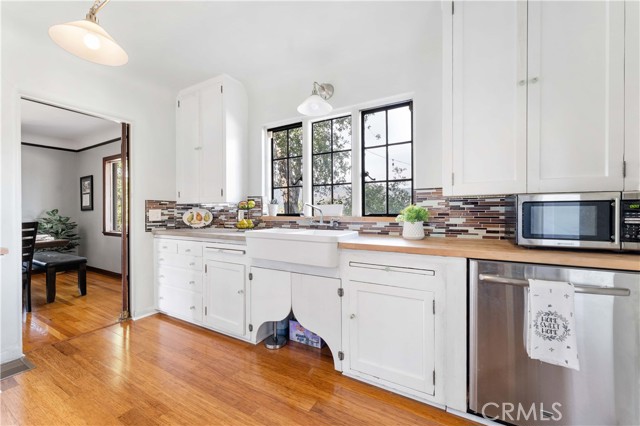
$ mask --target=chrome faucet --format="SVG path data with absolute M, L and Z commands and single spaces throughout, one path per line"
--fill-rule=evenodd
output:
M 324 225 L 324 218 L 323 214 L 322 209 L 317 206 L 313 205 L 309 203 L 304 203 L 304 206 L 308 206 L 312 209 L 311 214 L 310 222 L 309 225 Z M 312 217 L 313 219 L 314 210 L 315 210 L 319 211 L 320 215 L 320 221 L 318 222 L 313 221 Z M 300 215 L 304 217 L 304 212 Z

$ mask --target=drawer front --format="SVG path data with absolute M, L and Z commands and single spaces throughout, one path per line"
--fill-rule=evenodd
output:
M 158 253 L 157 260 L 159 266 L 168 266 L 181 268 L 188 269 L 196 271 L 202 271 L 203 263 L 202 257 L 189 256 L 177 254 L 169 253 Z
M 178 254 L 198 257 L 202 257 L 203 252 L 202 249 L 202 243 L 198 242 L 188 241 L 178 241 Z
M 160 266 L 157 271 L 157 281 L 159 285 L 164 285 L 181 288 L 189 291 L 202 292 L 202 285 L 203 279 L 201 271 L 188 270 L 167 266 Z
M 359 281 L 392 286 L 408 288 L 423 289 L 425 285 L 434 284 L 442 280 L 441 272 L 434 269 L 402 266 L 391 264 L 383 264 L 354 261 L 348 262 L 348 273 L 350 279 Z
M 193 322 L 201 323 L 202 319 L 203 301 L 202 294 L 166 286 L 160 285 L 158 288 L 158 306 L 159 310 L 168 314 L 174 316 Z
M 157 240 L 156 241 L 156 248 L 159 253 L 178 253 L 178 245 L 177 241 L 159 239 Z

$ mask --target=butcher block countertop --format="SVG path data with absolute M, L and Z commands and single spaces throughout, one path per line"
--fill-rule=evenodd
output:
M 362 235 L 353 239 L 339 243 L 339 248 L 343 249 L 376 251 L 469 258 L 474 259 L 516 262 L 619 270 L 640 271 L 640 253 L 593 252 L 586 250 L 567 250 L 529 249 L 515 245 L 509 241 L 501 240 L 478 240 L 432 237 L 416 241 L 406 240 L 400 237 L 388 236 L 370 236 Z

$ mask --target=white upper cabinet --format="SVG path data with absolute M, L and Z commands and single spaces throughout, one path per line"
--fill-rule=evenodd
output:
M 626 173 L 624 191 L 640 191 L 640 1 L 627 0 L 625 4 L 625 76 L 625 151 Z
M 526 191 L 526 45 L 527 7 L 525 2 L 456 2 L 453 20 L 445 20 L 445 25 L 452 25 L 452 41 L 445 48 L 445 99 L 451 98 L 453 115 L 445 114 L 445 161 L 443 165 L 445 191 L 452 195 L 499 193 L 511 194 Z
M 177 113 L 176 158 L 176 178 L 177 202 L 185 203 L 237 202 L 246 196 L 246 179 L 247 171 L 243 159 L 246 152 L 247 114 L 247 99 L 245 90 L 241 83 L 227 76 L 223 75 L 183 90 L 178 94 Z
M 624 120 L 624 50 L 625 6 L 623 2 L 568 2 L 528 2 L 528 192 L 610 191 L 623 190 Z
M 444 64 L 443 73 L 443 184 L 445 195 L 476 195 L 549 192 L 596 191 L 619 191 L 623 189 L 623 166 L 625 154 L 636 142 L 625 139 L 625 3 L 600 1 L 570 2 L 563 1 L 525 2 L 456 2 L 453 9 L 451 2 L 444 2 L 443 41 Z M 635 33 L 628 27 L 633 20 L 627 17 L 627 45 L 635 42 L 637 56 L 637 41 L 629 40 Z M 627 82 L 627 92 L 634 90 L 633 83 Z

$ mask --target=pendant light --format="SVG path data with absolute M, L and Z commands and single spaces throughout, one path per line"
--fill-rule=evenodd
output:
M 333 95 L 334 91 L 333 85 L 326 83 L 320 84 L 314 81 L 312 92 L 312 94 L 299 105 L 297 109 L 298 112 L 304 115 L 311 116 L 317 116 L 324 115 L 332 111 L 333 107 L 326 101 Z
M 83 59 L 99 64 L 113 66 L 120 66 L 128 63 L 128 55 L 116 42 L 98 23 L 96 15 L 106 4 L 110 0 L 95 0 L 93 5 L 87 14 L 85 20 L 80 20 L 51 26 L 48 33 L 54 42 L 67 51 Z

